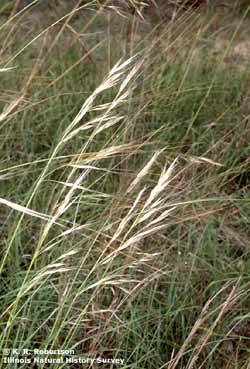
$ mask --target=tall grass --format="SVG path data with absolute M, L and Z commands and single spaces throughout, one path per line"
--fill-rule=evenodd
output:
M 11 348 L 30 350 L 30 358 L 34 349 L 74 349 L 76 357 L 124 359 L 119 368 L 186 368 L 249 368 L 249 166 L 249 74 L 242 59 L 235 61 L 235 47 L 249 21 L 243 18 L 234 23 L 229 15 L 219 29 L 217 14 L 185 12 L 166 24 L 150 24 L 138 8 L 135 16 L 116 11 L 118 15 L 93 1 L 88 4 L 76 3 L 74 8 L 56 8 L 49 14 L 27 8 L 20 12 L 1 15 L 1 116 L 0 212 L 1 246 L 1 351 Z M 2 355 L 0 368 L 48 368 L 48 364 L 7 363 Z M 53 368 L 84 367 L 65 363 L 53 363 Z M 223 51 L 215 48 L 223 42 Z M 95 363 L 86 367 L 101 367 Z

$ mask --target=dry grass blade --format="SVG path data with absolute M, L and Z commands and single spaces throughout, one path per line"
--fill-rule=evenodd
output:
M 212 335 L 214 331 L 214 330 L 228 310 L 234 305 L 236 301 L 240 296 L 242 294 L 237 294 L 235 293 L 237 286 L 236 284 L 232 289 L 228 297 L 222 305 L 218 315 L 206 334 L 200 338 L 200 339 L 196 347 L 188 364 L 187 369 L 192 369 L 194 366 L 202 350 Z
M 23 100 L 25 96 L 23 93 L 21 96 L 13 100 L 9 105 L 5 107 L 0 115 L 0 122 L 2 122 Z
M 29 215 L 33 217 L 39 218 L 46 221 L 48 221 L 52 218 L 50 216 L 33 210 L 27 207 L 20 205 L 8 200 L 1 198 L 0 199 L 0 204 L 6 205 L 7 206 L 12 209 L 24 214 Z M 58 222 L 57 224 L 59 224 Z
M 72 268 L 68 267 L 67 267 L 62 263 L 57 263 L 52 265 L 51 265 L 37 274 L 31 281 L 27 282 L 26 283 L 21 292 L 21 296 L 23 296 L 29 292 L 29 291 L 35 287 L 39 286 L 40 283 L 47 277 L 52 275 L 64 273 L 68 272 L 72 270 Z
M 147 201 L 146 202 L 144 208 L 145 209 L 150 206 L 153 207 L 155 206 L 154 202 L 159 195 L 166 187 L 169 183 L 170 182 L 170 178 L 175 167 L 175 165 L 177 161 L 177 159 L 175 159 L 173 163 L 170 165 L 168 169 L 163 171 L 160 176 L 159 180 L 157 184 L 153 189 L 150 194 Z
M 38 65 L 38 60 L 34 65 L 28 78 L 22 90 L 22 94 L 18 97 L 14 99 L 11 103 L 4 108 L 2 113 L 0 115 L 0 122 L 4 120 L 25 98 L 28 92 L 28 90 L 33 79 L 36 73 Z M 5 68 L 6 70 L 10 69 L 14 69 L 12 68 Z
M 68 141 L 83 131 L 90 129 L 92 129 L 96 127 L 96 134 L 101 132 L 101 131 L 110 127 L 121 121 L 124 117 L 122 116 L 108 116 L 103 118 L 99 117 L 94 119 L 88 122 L 82 126 L 78 128 L 73 130 L 66 138 L 64 138 L 62 142 L 66 142 Z M 100 125 L 100 122 L 101 120 L 105 122 L 106 120 L 106 123 L 102 125 Z M 99 123 L 97 127 L 96 126 L 97 123 Z
M 130 185 L 127 191 L 128 193 L 132 191 L 135 186 L 149 173 L 149 171 L 156 160 L 163 150 L 158 150 L 149 161 L 137 175 L 136 177 Z
M 174 207 L 170 207 L 170 208 L 164 211 L 156 218 L 150 222 L 147 226 L 147 227 L 151 227 L 153 225 L 158 224 L 167 218 L 168 215 L 169 217 L 169 214 L 173 212 L 176 208 L 175 205 Z
M 125 217 L 124 215 L 124 217 L 119 224 L 117 229 L 110 242 L 110 244 L 111 244 L 118 239 L 129 223 L 130 221 L 134 216 L 134 212 L 136 208 L 144 193 L 145 189 L 144 189 L 140 191 L 135 200 L 129 211 Z
M 107 257 L 103 262 L 103 264 L 105 264 L 112 260 L 115 255 L 119 254 L 120 251 L 124 250 L 137 243 L 143 239 L 161 230 L 167 226 L 166 224 L 163 224 L 147 230 L 142 230 L 142 232 L 140 232 L 134 235 L 130 238 Z
M 224 303 L 221 304 L 219 308 L 219 312 L 214 322 L 207 333 L 201 337 L 188 364 L 187 369 L 191 369 L 195 363 L 201 351 L 211 336 L 215 328 L 228 310 L 235 302 L 240 295 L 240 294 L 235 293 L 238 284 L 235 284 L 232 289 Z M 209 315 L 209 308 L 212 302 L 223 292 L 229 287 L 230 283 L 228 283 L 223 287 L 211 298 L 208 301 L 205 305 L 199 317 L 192 328 L 190 333 L 184 342 L 182 346 L 176 355 L 176 356 L 168 366 L 168 369 L 176 369 L 178 366 L 181 359 L 184 355 L 189 345 L 197 332 L 201 327 L 204 322 L 208 319 Z
M 6 72 L 15 68 L 16 67 L 7 67 L 5 68 L 0 68 L 0 74 L 2 72 Z
M 216 162 L 211 159 L 204 157 L 201 156 L 197 157 L 192 156 L 192 157 L 189 158 L 190 161 L 196 163 L 204 163 L 202 162 L 208 163 L 212 165 L 218 166 L 222 167 L 223 165 L 220 163 Z

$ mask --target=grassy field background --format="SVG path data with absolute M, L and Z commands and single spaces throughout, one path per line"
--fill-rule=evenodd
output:
M 58 368 L 203 369 L 249 369 L 250 305 L 249 295 L 250 208 L 249 178 L 250 107 L 249 72 L 250 41 L 248 33 L 250 21 L 246 7 L 234 13 L 227 8 L 213 9 L 209 6 L 193 12 L 181 12 L 167 21 L 160 9 L 148 10 L 142 20 L 139 7 L 133 16 L 117 8 L 105 8 L 93 1 L 84 5 L 54 4 L 49 9 L 38 5 L 14 13 L 16 3 L 9 1 L 2 8 L 0 20 L 0 71 L 1 75 L 0 104 L 0 193 L 1 295 L 0 348 L 4 354 L 7 348 L 25 349 L 74 349 L 77 356 L 125 359 L 123 365 L 101 364 L 45 364 L 7 363 L 2 355 L 0 368 Z

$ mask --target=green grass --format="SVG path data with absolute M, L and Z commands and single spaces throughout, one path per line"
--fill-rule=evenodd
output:
M 238 27 L 225 18 L 219 29 L 217 14 L 183 15 L 174 23 L 155 27 L 131 17 L 124 19 L 112 13 L 80 12 L 70 20 L 66 17 L 52 27 L 62 15 L 58 9 L 45 17 L 32 13 L 38 22 L 20 15 L 6 24 L 6 13 L 1 18 L 2 59 L 0 68 L 16 67 L 1 73 L 0 103 L 2 112 L 10 103 L 17 103 L 0 121 L 0 168 L 1 322 L 1 349 L 75 349 L 76 354 L 94 358 L 122 358 L 125 362 L 119 368 L 149 369 L 248 368 L 249 364 L 249 199 L 249 98 L 249 73 L 242 60 L 235 60 L 234 50 L 250 20 L 237 21 Z M 71 366 L 65 363 L 50 366 L 54 368 L 101 367 L 87 364 Z M 27 368 L 27 364 L 4 363 L 3 357 L 0 368 Z M 218 40 L 225 43 L 225 48 L 219 53 L 213 48 Z M 86 102 L 91 102 L 79 119 L 75 118 Z M 109 71 L 121 57 L 120 70 Z M 48 368 L 47 364 L 28 365 L 33 368 Z M 138 55 L 127 64 L 125 60 L 134 55 Z M 225 39 L 224 26 L 228 32 Z

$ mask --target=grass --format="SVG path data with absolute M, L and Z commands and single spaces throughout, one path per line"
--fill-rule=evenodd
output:
M 245 59 L 234 51 L 250 21 L 242 16 L 235 20 L 232 15 L 223 15 L 209 12 L 180 14 L 176 21 L 163 25 L 146 23 L 136 16 L 122 17 L 106 10 L 99 10 L 92 4 L 93 10 L 78 10 L 72 15 L 72 8 L 58 7 L 45 16 L 44 10 L 27 10 L 14 16 L 5 11 L 1 16 L 1 67 L 0 163 L 1 323 L 0 338 L 1 351 L 10 348 L 30 350 L 30 360 L 34 349 L 75 349 L 75 357 L 102 358 L 102 367 L 113 368 L 118 366 L 104 361 L 110 359 L 124 359 L 119 368 L 149 369 L 249 368 L 249 139 L 249 73 Z M 0 368 L 98 368 L 101 364 L 53 363 L 10 363 L 3 354 Z

